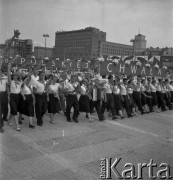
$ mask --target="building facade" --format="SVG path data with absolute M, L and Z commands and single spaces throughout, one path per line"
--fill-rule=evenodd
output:
M 37 47 L 34 47 L 34 53 L 33 53 L 36 58 L 45 58 L 46 57 L 51 58 L 53 54 L 53 48 L 48 47 L 44 48 L 46 47 L 35 46 Z
M 121 44 L 109 42 L 101 42 L 101 49 L 100 53 L 101 52 L 100 56 L 106 55 L 110 55 L 113 56 L 111 55 L 115 56 L 113 55 L 124 56 L 122 55 L 127 56 L 125 55 L 129 56 L 133 56 L 134 51 L 133 46 Z
M 26 40 L 19 39 L 15 39 L 14 43 L 14 47 L 16 54 L 18 54 L 22 57 L 26 57 L 32 55 L 33 44 L 31 39 L 24 39 Z
M 32 55 L 32 50 L 33 46 L 32 41 L 31 39 L 21 40 L 23 39 L 15 39 L 12 45 L 8 50 L 9 51 L 6 51 L 7 47 L 7 43 L 8 45 L 7 40 L 5 44 L 0 44 L 0 52 L 1 56 L 6 57 L 14 57 L 16 55 L 20 55 L 20 56 L 25 58 L 26 57 Z
M 57 57 L 63 59 L 84 59 L 89 60 L 93 58 L 96 59 L 103 56 L 104 55 L 119 55 L 123 56 L 142 55 L 144 54 L 146 47 L 146 43 L 145 36 L 139 34 L 135 36 L 134 43 L 133 45 L 128 45 L 110 42 L 106 42 L 106 32 L 101 31 L 98 29 L 91 27 L 89 27 L 84 29 L 71 31 L 60 31 L 62 32 L 57 31 L 55 35 L 55 57 Z
M 106 33 L 101 31 L 98 29 L 90 27 L 84 29 L 71 31 L 66 31 L 56 32 L 55 43 L 55 56 L 62 59 L 68 59 L 66 58 L 73 59 L 78 59 L 82 58 L 88 60 L 92 59 L 93 58 L 98 58 L 100 54 L 100 50 L 101 42 L 106 41 Z

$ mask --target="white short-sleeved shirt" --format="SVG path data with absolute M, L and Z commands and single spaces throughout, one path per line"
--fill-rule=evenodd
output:
M 127 89 L 128 94 L 132 94 L 133 92 L 133 88 L 129 87 Z
M 103 88 L 104 88 L 106 94 L 107 93 L 109 94 L 112 93 L 111 85 L 108 83 L 106 83 Z
M 113 85 L 113 93 L 117 95 L 120 94 L 120 88 L 119 87 L 115 85 L 114 87 Z
M 56 84 L 49 85 L 49 88 L 47 89 L 53 93 L 57 93 L 59 89 L 60 85 L 59 87 L 59 83 L 54 83 Z
M 69 82 L 67 82 L 64 87 L 66 89 L 70 92 L 73 92 L 75 89 L 73 85 Z
M 22 94 L 26 94 L 27 95 L 32 94 L 30 87 L 28 87 L 28 86 L 24 84 L 23 88 L 21 88 L 21 92 Z
M 152 92 L 156 92 L 156 87 L 152 84 L 150 84 L 151 93 Z
M 21 91 L 21 84 L 23 83 L 19 82 L 16 82 L 12 80 L 10 86 L 10 93 L 17 94 L 19 94 Z
M 84 85 L 81 86 L 81 92 L 80 90 L 81 95 L 84 94 L 86 94 L 87 90 L 86 86 Z
M 36 93 L 42 93 L 46 90 L 45 89 L 46 80 L 45 83 L 43 83 L 39 82 L 35 76 L 33 75 L 31 75 L 31 79 L 30 84 L 31 85 L 35 88 L 36 88 Z
M 146 87 L 143 85 L 141 85 L 141 90 L 142 92 L 146 91 Z
M 141 83 L 137 84 L 139 83 L 136 83 L 134 89 L 134 91 L 140 92 L 141 88 Z
M 121 87 L 120 91 L 121 95 L 127 95 L 127 90 L 125 86 L 126 85 L 121 85 Z
M 8 83 L 8 79 L 5 75 L 4 77 L 0 78 L 0 92 L 2 92 L 6 91 L 6 87 Z
M 173 85 L 170 84 L 168 85 L 169 91 L 173 91 Z
M 157 89 L 155 90 L 160 92 L 161 90 L 161 85 L 159 84 L 157 84 L 156 88 Z

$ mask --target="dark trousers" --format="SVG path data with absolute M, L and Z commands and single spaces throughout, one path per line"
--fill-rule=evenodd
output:
M 36 100 L 35 107 L 35 111 L 37 120 L 37 124 L 41 124 L 43 123 L 43 119 L 42 119 L 44 114 L 46 113 L 47 109 L 47 99 L 46 94 L 41 94 L 43 95 L 37 94 L 35 94 L 35 102 Z
M 134 91 L 133 94 L 133 98 L 136 105 L 137 105 L 140 112 L 143 113 L 144 111 L 142 107 L 141 99 L 141 95 L 140 92 L 136 91 Z
M 0 92 L 0 129 L 4 126 L 4 122 L 3 121 L 5 113 L 7 117 L 8 111 L 8 99 L 7 92 Z
M 163 92 L 162 94 L 161 91 L 156 91 L 158 103 L 158 107 L 162 109 L 162 111 L 166 110 L 165 104 L 163 96 Z
M 123 105 L 126 111 L 128 117 L 131 116 L 131 112 L 130 101 L 128 97 L 128 95 L 122 95 L 123 101 Z
M 153 109 L 152 98 L 146 97 L 147 104 L 149 108 L 150 112 L 154 110 Z M 151 97 L 151 93 L 150 92 L 146 92 L 146 95 Z
M 114 99 L 112 93 L 107 94 L 109 93 L 106 94 L 107 101 L 105 102 L 104 100 L 101 107 L 101 112 L 104 116 L 105 109 L 108 108 L 110 109 L 113 117 L 117 116 L 116 115 L 116 112 L 114 108 Z
M 104 118 L 104 116 L 101 112 L 101 107 L 100 102 L 101 104 L 100 100 L 94 101 L 91 100 L 90 103 L 90 112 L 91 114 L 94 108 L 95 108 L 98 116 L 99 118 L 99 120 L 103 120 Z
M 66 102 L 66 106 L 67 104 L 66 109 L 66 113 L 67 121 L 71 121 L 71 119 L 70 114 L 72 106 L 74 108 L 73 119 L 74 120 L 76 120 L 78 118 L 79 112 L 79 104 L 78 99 L 76 94 L 69 94 L 68 96 L 67 94 Z
M 171 110 L 172 109 L 171 98 L 170 94 L 167 92 L 162 94 L 164 94 L 164 99 L 167 107 Z

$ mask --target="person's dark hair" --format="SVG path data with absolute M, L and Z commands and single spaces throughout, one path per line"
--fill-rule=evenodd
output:
M 106 78 L 106 75 L 102 75 L 102 78 Z
M 157 82 L 155 81 L 157 80 L 154 80 L 153 79 L 152 84 Z
M 145 79 L 143 79 L 142 78 L 141 83 L 144 83 L 145 81 Z
M 128 84 L 130 84 L 132 81 L 133 80 L 128 80 Z
M 111 76 L 110 74 L 108 77 L 109 80 L 113 78 L 112 74 Z

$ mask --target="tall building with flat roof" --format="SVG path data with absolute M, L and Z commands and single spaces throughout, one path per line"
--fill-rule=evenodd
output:
M 106 33 L 101 31 L 98 29 L 91 27 L 89 27 L 84 29 L 71 31 L 57 31 L 55 36 L 55 55 L 56 57 L 64 59 L 65 58 L 71 58 L 69 59 L 80 58 L 86 59 L 88 60 L 92 58 L 98 58 L 100 54 L 100 48 L 101 42 L 105 42 L 106 40 Z

